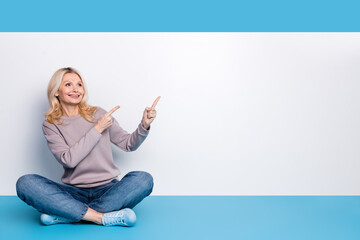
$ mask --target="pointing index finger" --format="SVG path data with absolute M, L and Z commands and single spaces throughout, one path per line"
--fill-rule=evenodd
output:
M 160 99 L 160 96 L 158 96 L 154 102 L 151 108 L 154 109 Z
M 106 113 L 109 115 L 110 115 L 116 111 L 116 110 L 120 108 L 119 104 L 118 106 L 115 107 L 108 112 Z

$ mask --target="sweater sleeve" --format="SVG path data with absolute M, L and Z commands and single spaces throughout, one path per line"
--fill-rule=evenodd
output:
M 81 139 L 72 146 L 69 146 L 61 134 L 55 126 L 50 126 L 43 124 L 42 129 L 50 150 L 58 161 L 66 168 L 75 168 L 90 152 L 98 142 L 102 136 L 95 128 L 91 128 Z
M 118 123 L 115 118 L 112 118 L 113 123 L 112 124 L 109 128 L 110 138 L 111 142 L 117 146 L 121 149 L 127 152 L 131 151 L 135 151 L 142 143 L 146 138 L 149 133 L 149 130 L 147 130 L 143 128 L 141 123 L 139 124 L 137 129 L 132 133 L 131 134 L 122 129 Z

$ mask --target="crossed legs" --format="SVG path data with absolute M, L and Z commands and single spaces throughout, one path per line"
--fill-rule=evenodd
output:
M 125 208 L 133 208 L 141 201 L 152 192 L 153 184 L 153 180 L 151 175 L 145 172 L 139 171 L 135 171 L 127 174 L 121 180 L 114 183 L 99 196 L 89 202 L 89 199 L 81 192 L 88 191 L 88 189 L 80 189 L 75 187 L 54 182 L 44 177 L 34 174 L 25 175 L 19 178 L 16 184 L 17 193 L 20 199 L 40 212 L 65 218 L 77 222 L 83 219 L 89 221 L 102 225 L 102 218 L 104 213 L 119 210 Z

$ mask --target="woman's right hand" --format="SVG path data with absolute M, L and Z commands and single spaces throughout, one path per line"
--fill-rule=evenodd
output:
M 115 112 L 116 110 L 120 108 L 119 104 L 118 106 L 115 107 L 108 112 L 104 114 L 104 115 L 100 117 L 98 121 L 95 125 L 94 127 L 100 134 L 106 129 L 112 125 L 112 118 L 111 114 Z

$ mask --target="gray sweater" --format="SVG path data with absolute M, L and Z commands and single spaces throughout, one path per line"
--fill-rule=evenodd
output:
M 144 129 L 140 122 L 137 129 L 131 134 L 121 128 L 115 118 L 112 117 L 113 122 L 111 126 L 105 130 L 100 134 L 94 127 L 98 119 L 107 112 L 99 107 L 95 114 L 95 120 L 92 124 L 79 115 L 71 117 L 61 117 L 63 124 L 52 124 L 46 121 L 43 122 L 42 129 L 50 150 L 58 161 L 64 166 L 64 173 L 62 177 L 62 183 L 69 184 L 78 187 L 87 188 L 99 186 L 108 183 L 114 179 L 117 179 L 120 171 L 114 163 L 112 153 L 111 142 L 126 152 L 136 150 L 147 137 L 149 130 Z

